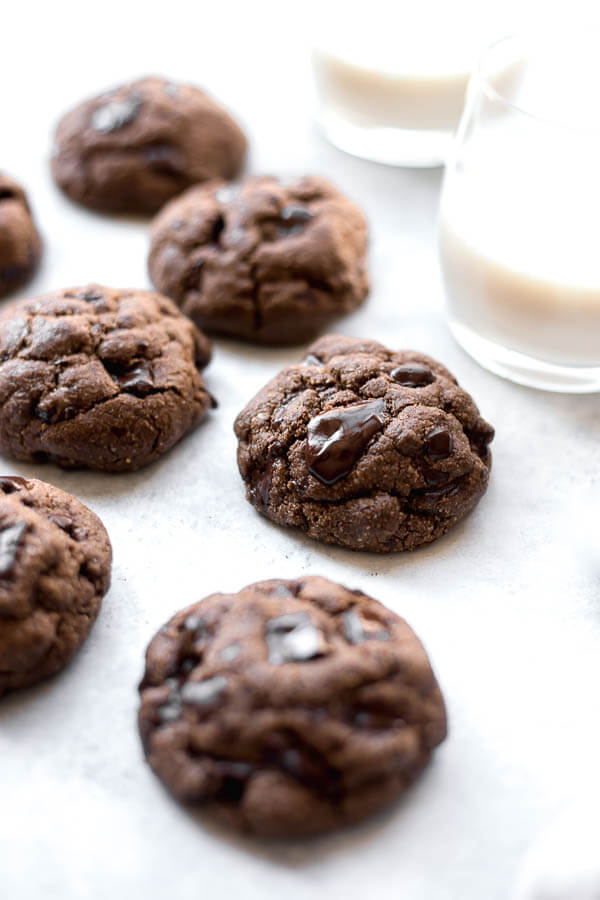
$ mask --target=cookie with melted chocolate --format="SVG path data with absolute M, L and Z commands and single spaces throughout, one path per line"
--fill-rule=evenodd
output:
M 366 264 L 367 228 L 363 213 L 345 196 L 324 179 L 309 176 L 290 181 L 265 176 L 248 178 L 236 185 L 217 183 L 195 187 L 168 204 L 153 221 L 149 269 L 154 286 L 177 302 L 201 329 L 261 344 L 287 345 L 305 342 L 324 330 L 333 320 L 354 310 L 366 297 L 369 286 Z
M 53 486 L 37 480 L 15 476 L 0 477 L 0 694 L 30 685 L 57 673 L 69 662 L 86 638 L 95 620 L 110 582 L 111 548 L 108 536 L 99 518 L 74 497 Z
M 51 461 L 68 468 L 83 467 L 106 471 L 133 471 L 158 459 L 201 420 L 214 401 L 206 389 L 200 372 L 210 359 L 211 349 L 207 339 L 166 297 L 146 291 L 112 289 L 95 285 L 62 290 L 37 298 L 24 300 L 7 307 L 0 315 L 0 449 L 16 459 L 40 462 Z
M 58 124 L 51 166 L 54 178 L 63 191 L 76 201 L 91 208 L 111 212 L 153 213 L 173 197 L 191 185 L 216 178 L 233 178 L 242 167 L 248 143 L 239 126 L 223 108 L 199 88 L 152 77 L 140 79 L 83 102 L 65 115 Z
M 440 537 L 471 511 L 486 491 L 491 463 L 489 446 L 495 431 L 480 415 L 475 403 L 444 366 L 418 351 L 390 351 L 377 342 L 331 335 L 314 343 L 303 361 L 280 372 L 237 417 L 234 429 L 239 440 L 238 465 L 247 488 L 247 498 L 260 512 L 279 524 L 297 527 L 318 540 L 356 550 L 380 552 L 410 550 Z
M 214 594 L 176 614 L 156 635 L 148 647 L 145 673 L 140 688 L 139 726 L 145 752 L 152 769 L 180 801 L 199 805 L 242 831 L 273 837 L 311 835 L 354 823 L 392 802 L 414 781 L 446 734 L 445 704 L 424 648 L 405 621 L 373 599 L 317 576 L 290 581 L 272 580 L 250 585 L 236 594 Z

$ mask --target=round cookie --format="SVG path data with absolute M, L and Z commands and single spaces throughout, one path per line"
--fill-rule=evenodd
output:
M 41 254 L 41 240 L 32 216 L 25 192 L 17 183 L 0 172 L 0 296 L 6 295 L 24 284 L 30 279 L 38 265 Z
M 488 445 L 495 432 L 481 417 L 473 401 L 441 364 L 415 351 L 392 352 L 376 342 L 331 335 L 316 341 L 301 364 L 291 366 L 272 379 L 236 418 L 235 431 L 239 440 L 238 465 L 247 488 L 247 499 L 264 515 L 280 524 L 294 526 L 319 540 L 355 550 L 382 552 L 414 549 L 443 535 L 475 506 L 487 488 L 491 460 Z
M 194 187 L 168 205 L 153 221 L 149 271 L 155 286 L 176 301 L 201 329 L 264 344 L 295 344 L 311 339 L 336 318 L 353 310 L 365 299 L 369 286 L 366 268 L 367 226 L 361 211 L 323 178 L 305 177 L 285 184 L 273 177 L 251 177 L 236 185 L 213 184 Z
M 0 694 L 35 683 L 58 672 L 69 662 L 86 638 L 98 614 L 102 599 L 110 585 L 111 547 L 107 533 L 100 519 L 76 498 L 49 484 L 16 476 L 0 477 Z
M 200 89 L 152 77 L 138 80 L 83 102 L 64 116 L 57 126 L 51 166 L 56 183 L 74 200 L 86 206 L 103 211 L 153 213 L 167 201 L 191 185 L 214 178 L 233 178 L 241 169 L 247 149 L 247 141 L 239 126 L 224 109 Z
M 360 820 L 393 801 L 413 782 L 447 732 L 444 702 L 425 651 L 407 623 L 373 599 L 317 576 L 290 581 L 272 580 L 250 585 L 236 594 L 214 594 L 178 613 L 162 628 L 148 647 L 138 723 L 149 765 L 179 800 L 200 805 L 240 830 L 273 837 L 316 834 Z
M 205 388 L 200 371 L 210 360 L 210 346 L 203 334 L 166 298 L 148 291 L 116 290 L 91 284 L 13 303 L 0 314 L 0 449 L 18 460 L 51 461 L 66 467 L 84 467 L 107 471 L 135 470 L 157 459 L 201 420 L 213 400 Z

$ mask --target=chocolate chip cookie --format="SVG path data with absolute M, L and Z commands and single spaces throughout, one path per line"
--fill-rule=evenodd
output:
M 264 344 L 295 344 L 313 338 L 334 319 L 355 309 L 366 297 L 369 285 L 366 269 L 367 227 L 361 211 L 323 178 L 305 177 L 285 184 L 273 177 L 252 177 L 239 184 L 216 183 L 193 188 L 169 204 L 153 221 L 149 268 L 153 284 L 176 302 L 204 330 Z
M 100 211 L 151 213 L 190 185 L 217 177 L 229 179 L 235 176 L 242 167 L 247 147 L 246 138 L 237 124 L 224 109 L 200 89 L 158 78 L 144 78 L 83 102 L 64 116 L 57 127 L 51 167 L 56 182 L 75 201 Z
M 236 594 L 214 594 L 176 614 L 149 643 L 138 724 L 150 766 L 179 800 L 202 805 L 238 829 L 266 836 L 294 836 L 314 834 L 360 820 L 399 797 L 428 762 L 433 749 L 447 735 L 444 702 L 425 651 L 407 623 L 373 599 L 316 576 L 291 581 L 271 580 L 251 585 Z
M 234 428 L 239 441 L 238 464 L 247 488 L 247 499 L 263 514 L 277 523 L 297 527 L 319 540 L 355 550 L 382 552 L 414 549 L 443 535 L 475 506 L 487 488 L 491 459 L 488 446 L 495 431 L 482 419 L 472 399 L 441 364 L 415 351 L 390 351 L 377 342 L 332 335 L 315 342 L 302 363 L 287 368 L 269 382 L 238 416 Z
M 26 283 L 32 276 L 38 265 L 41 253 L 41 240 L 32 216 L 25 192 L 17 183 L 0 172 L 0 296 L 4 296 Z
M 206 390 L 200 372 L 210 359 L 210 343 L 168 298 L 146 291 L 112 289 L 96 285 L 53 292 L 40 298 L 18 301 L 0 314 L 0 449 L 17 460 L 52 461 L 64 467 L 84 467 L 113 472 L 137 469 L 159 458 L 201 420 L 213 400 Z
M 69 662 L 86 638 L 98 614 L 102 599 L 110 585 L 111 548 L 108 536 L 100 519 L 77 499 L 50 484 L 16 476 L 0 477 L 0 694 L 35 683 L 58 672 Z

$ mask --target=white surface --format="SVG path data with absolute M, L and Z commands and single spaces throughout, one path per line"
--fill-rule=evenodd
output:
M 513 900 L 600 900 L 600 856 L 598 848 L 598 813 L 600 802 L 600 794 L 592 790 L 591 795 L 567 808 L 536 841 L 526 856 Z
M 15 900 L 197 899 L 352 900 L 375 895 L 413 900 L 507 900 L 522 852 L 550 814 L 598 777 L 600 633 L 597 519 L 588 552 L 578 555 L 583 511 L 598 510 L 600 399 L 545 395 L 507 384 L 477 368 L 454 344 L 446 328 L 433 238 L 440 173 L 387 169 L 346 157 L 321 142 L 308 122 L 308 99 L 294 23 L 276 15 L 268 31 L 255 32 L 265 6 L 223 7 L 216 23 L 212 4 L 192 22 L 176 1 L 154 13 L 146 6 L 106 3 L 102 7 L 72 6 L 73 16 L 59 19 L 67 4 L 11 5 L 0 64 L 2 91 L 1 165 L 27 184 L 47 244 L 43 267 L 28 293 L 95 280 L 118 286 L 146 286 L 146 224 L 94 216 L 66 202 L 52 186 L 47 167 L 51 124 L 69 104 L 116 81 L 150 71 L 202 82 L 239 114 L 251 134 L 251 171 L 318 172 L 330 177 L 364 207 L 371 222 L 373 291 L 364 309 L 337 325 L 340 332 L 382 339 L 391 346 L 419 348 L 443 360 L 474 395 L 483 413 L 497 427 L 490 491 L 473 515 L 443 540 L 418 552 L 379 557 L 333 549 L 267 523 L 246 503 L 235 463 L 234 416 L 273 372 L 300 357 L 301 350 L 260 350 L 220 341 L 206 379 L 221 404 L 204 425 L 153 468 L 120 477 L 4 463 L 4 470 L 38 475 L 79 496 L 103 517 L 115 549 L 113 585 L 89 640 L 71 667 L 52 682 L 4 699 L 0 707 L 0 897 Z M 196 820 L 173 802 L 144 764 L 134 721 L 145 644 L 174 610 L 215 590 L 233 590 L 260 578 L 320 573 L 371 593 L 408 619 L 428 648 L 449 705 L 450 736 L 419 783 L 396 808 L 362 827 L 314 843 L 272 847 L 242 841 Z

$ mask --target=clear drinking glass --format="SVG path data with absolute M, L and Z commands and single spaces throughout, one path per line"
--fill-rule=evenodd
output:
M 600 102 L 598 98 L 600 79 L 599 28 L 513 36 L 498 41 L 485 53 L 471 78 L 466 104 L 444 180 L 440 210 L 439 245 L 451 329 L 461 346 L 484 367 L 518 383 L 551 390 L 579 393 L 600 391 Z
M 468 80 L 480 46 L 506 29 L 498 30 L 498 15 L 491 15 L 489 0 L 422 0 L 417 3 L 396 3 L 389 0 L 371 0 L 367 3 L 348 3 L 324 3 L 313 36 L 312 60 L 318 107 L 317 118 L 322 130 L 332 143 L 351 154 L 383 163 L 410 166 L 437 166 L 445 163 L 463 107 Z

